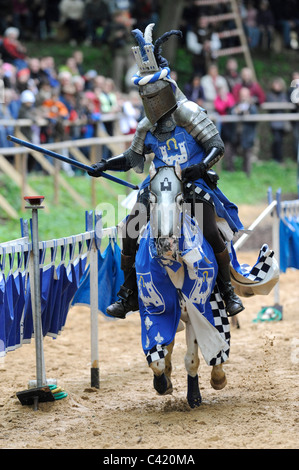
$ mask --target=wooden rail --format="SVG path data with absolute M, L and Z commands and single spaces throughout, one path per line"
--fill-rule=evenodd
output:
M 78 205 L 86 209 L 89 204 L 87 200 L 78 193 L 71 184 L 67 182 L 60 170 L 60 164 L 52 163 L 41 154 L 24 147 L 17 146 L 15 147 L 0 148 L 0 170 L 19 187 L 22 204 L 21 210 L 24 210 L 23 197 L 27 194 L 34 194 L 34 189 L 29 186 L 27 180 L 27 161 L 29 153 L 40 164 L 44 171 L 52 176 L 55 190 L 54 204 L 59 204 L 59 188 L 63 187 Z M 66 148 L 74 158 L 83 163 L 90 165 L 101 159 L 103 145 L 109 147 L 114 155 L 121 153 L 132 140 L 132 135 L 124 135 L 108 136 L 99 122 L 96 137 L 84 139 L 70 140 L 45 144 L 44 148 L 59 152 Z M 256 122 L 291 121 L 299 121 L 299 112 L 272 113 L 266 111 L 296 110 L 296 105 L 292 103 L 269 103 L 265 102 L 260 107 L 261 112 L 254 115 L 227 115 L 221 116 L 213 111 L 209 112 L 209 118 L 218 124 L 232 122 Z M 0 120 L 0 125 L 9 126 L 14 126 L 16 136 L 26 140 L 20 128 L 32 125 L 32 121 L 27 119 L 17 120 L 6 120 Z M 0 206 L 7 215 L 12 218 L 18 218 L 17 212 L 1 194 L 0 197 Z M 91 178 L 91 205 L 96 208 L 96 186 L 97 182 L 95 178 Z M 116 197 L 117 192 L 110 183 L 101 178 L 101 185 L 107 188 L 107 193 Z M 105 115 L 105 120 L 118 121 L 120 114 Z M 89 148 L 88 156 L 81 151 L 83 147 Z M 10 163 L 6 157 L 14 157 L 15 164 Z M 79 125 L 81 121 L 74 121 L 71 125 Z

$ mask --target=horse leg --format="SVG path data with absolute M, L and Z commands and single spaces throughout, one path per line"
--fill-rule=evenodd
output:
M 173 390 L 171 379 L 172 367 L 172 363 L 171 358 L 172 360 L 172 354 L 175 340 L 173 340 L 166 348 L 168 352 L 166 356 L 165 357 L 165 375 L 167 379 L 168 383 L 167 387 L 167 391 L 164 393 L 171 394 Z
M 212 387 L 216 390 L 220 390 L 224 388 L 226 386 L 227 382 L 226 376 L 222 366 L 222 364 L 211 367 L 213 368 L 212 369 L 210 382 Z
M 174 343 L 174 340 L 170 345 L 166 346 L 168 352 L 165 357 L 165 358 L 154 361 L 150 364 L 150 366 L 154 374 L 153 384 L 156 391 L 161 395 L 171 394 L 173 390 L 172 385 L 170 378 L 172 369 L 171 361 L 171 357 Z
M 190 407 L 192 408 L 200 406 L 202 400 L 199 387 L 198 378 L 199 359 L 198 352 L 198 346 L 193 327 L 189 321 L 186 324 L 186 337 L 187 351 L 185 357 L 185 365 L 187 372 L 187 400 Z

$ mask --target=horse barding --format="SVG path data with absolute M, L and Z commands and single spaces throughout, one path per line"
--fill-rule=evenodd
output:
M 140 234 L 135 264 L 138 286 L 139 308 L 141 320 L 141 335 L 142 345 L 148 364 L 153 372 L 153 385 L 159 395 L 170 394 L 173 390 L 171 381 L 172 363 L 172 353 L 177 332 L 185 328 L 186 343 L 185 366 L 187 373 L 187 401 L 191 408 L 199 406 L 202 400 L 198 381 L 199 355 L 199 348 L 206 363 L 212 367 L 210 383 L 215 390 L 222 390 L 228 382 L 222 365 L 229 359 L 230 343 L 230 324 L 217 283 L 218 265 L 212 248 L 204 238 L 196 217 L 192 217 L 188 205 L 184 204 L 180 165 L 164 166 L 156 169 L 152 163 L 150 170 L 150 213 L 149 220 Z M 253 268 L 238 263 L 232 244 L 232 237 L 223 220 L 219 220 L 219 229 L 229 245 L 232 263 L 232 278 L 237 292 L 241 295 L 268 294 L 278 279 L 278 267 L 272 251 L 264 244 Z

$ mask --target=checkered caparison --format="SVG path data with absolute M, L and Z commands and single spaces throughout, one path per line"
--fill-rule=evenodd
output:
M 210 361 L 211 366 L 215 365 L 219 365 L 227 360 L 229 356 L 230 346 L 230 325 L 225 306 L 219 291 L 217 284 L 216 283 L 210 298 L 210 303 L 214 319 L 215 327 L 218 331 L 227 344 L 227 349 L 219 352 L 217 356 Z
M 227 349 L 220 351 L 217 356 L 210 361 L 209 366 L 218 365 L 224 362 L 228 359 L 229 355 L 230 347 L 230 326 L 225 307 L 217 285 L 216 283 L 210 298 L 210 303 L 214 319 L 215 327 L 218 331 L 227 344 Z M 146 357 L 149 365 L 153 362 L 164 358 L 167 353 L 166 349 L 163 345 L 159 344 L 155 346 L 148 352 Z

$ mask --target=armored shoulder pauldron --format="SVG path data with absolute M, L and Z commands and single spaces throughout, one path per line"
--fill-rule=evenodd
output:
M 195 103 L 191 101 L 183 101 L 177 108 L 174 112 L 173 115 L 177 125 L 184 127 L 189 134 L 199 143 L 202 145 L 210 139 L 217 135 L 218 131 L 215 125 L 208 117 L 205 111 L 201 108 Z

